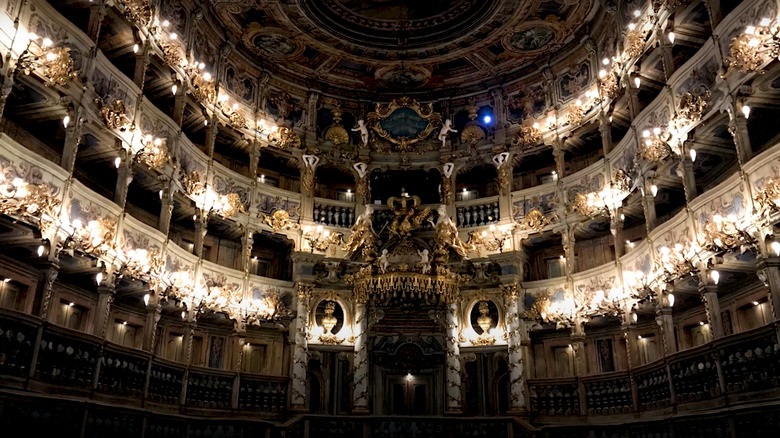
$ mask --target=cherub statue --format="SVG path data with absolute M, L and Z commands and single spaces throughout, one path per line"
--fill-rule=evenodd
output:
M 446 141 L 448 133 L 452 132 L 457 133 L 458 131 L 453 128 L 451 120 L 447 119 L 439 132 L 438 139 L 442 142 L 442 146 L 446 146 Z
M 422 272 L 423 274 L 427 274 L 430 272 L 431 268 L 429 258 L 429 253 L 428 249 L 423 249 L 422 251 L 418 251 L 418 255 L 419 255 L 421 260 L 420 260 L 419 264 L 422 268 Z
M 357 219 L 353 227 L 348 240 L 342 246 L 342 250 L 352 253 L 356 251 L 362 247 L 364 256 L 369 261 L 374 256 L 375 244 L 375 237 L 372 228 L 372 221 L 373 207 L 368 205 L 363 213 Z
M 389 266 L 388 253 L 388 249 L 383 249 L 381 255 L 378 257 L 379 269 L 382 274 L 386 273 Z
M 356 132 L 360 132 L 362 142 L 364 146 L 368 146 L 369 142 L 369 136 L 368 129 L 366 125 L 364 120 L 361 119 L 357 121 L 357 127 L 350 130 Z

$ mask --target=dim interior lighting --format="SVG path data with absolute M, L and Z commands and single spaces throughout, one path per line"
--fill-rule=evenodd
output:
M 717 285 L 719 282 L 720 276 L 719 271 L 715 270 L 712 270 L 710 274 L 710 276 L 714 284 Z
M 104 273 L 100 272 L 96 274 L 96 282 L 99 286 L 100 285 L 103 279 L 103 274 Z
M 651 187 L 651 192 L 654 198 L 656 195 L 657 197 L 658 189 L 657 185 L 653 184 Z
M 741 109 L 745 119 L 748 119 L 751 111 L 751 108 L 747 105 L 743 105 Z
M 70 123 L 70 116 L 66 115 L 63 119 L 63 126 L 67 129 Z
M 122 324 L 124 326 L 128 325 L 127 324 L 127 321 L 123 321 Z
M 673 307 L 675 302 L 675 298 L 674 294 L 670 294 L 667 296 L 669 307 Z
M 674 43 L 676 36 L 674 32 L 669 32 L 668 37 L 670 43 L 674 44 Z
M 413 377 L 411 373 L 407 373 L 406 378 L 408 380 L 412 380 L 413 378 Z
M 492 117 L 489 115 L 485 115 L 483 119 L 483 122 L 486 124 L 490 124 L 492 121 Z
M 690 157 L 692 162 L 695 162 L 697 154 L 696 150 L 694 149 L 690 149 L 689 152 Z
M 637 339 L 641 341 L 642 339 L 643 341 L 643 337 L 640 335 L 639 336 L 638 334 Z
M 145 294 L 143 298 L 143 299 L 145 306 L 148 306 L 150 299 L 150 294 Z
M 114 164 L 117 169 L 119 168 L 121 163 L 121 159 L 120 157 L 116 157 L 114 161 Z
M 38 258 L 43 256 L 45 251 L 45 247 L 42 245 L 40 245 L 37 249 Z

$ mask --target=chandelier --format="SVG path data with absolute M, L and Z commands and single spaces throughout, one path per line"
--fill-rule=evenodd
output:
M 757 214 L 759 218 L 767 224 L 770 220 L 772 214 L 780 210 L 780 179 L 774 178 L 769 178 L 764 182 L 762 190 L 755 196 L 755 203 L 757 207 Z
M 222 94 L 219 98 L 222 103 L 221 108 L 223 114 L 228 117 L 230 125 L 237 129 L 243 129 L 247 128 L 247 120 L 240 108 L 238 103 L 235 103 L 231 106 L 226 105 L 227 96 Z
M 490 235 L 486 229 L 480 232 L 474 231 L 469 234 L 469 239 L 468 243 L 474 246 L 478 255 L 481 255 L 483 249 L 489 252 L 493 252 L 497 251 L 502 252 L 507 245 L 512 243 L 506 241 L 511 240 L 511 231 L 513 227 L 510 225 L 502 225 L 498 227 L 492 223 L 489 228 Z
M 215 213 L 225 218 L 229 218 L 234 216 L 239 213 L 247 213 L 238 193 L 230 193 L 226 195 L 222 195 L 217 192 L 210 186 L 201 181 L 201 173 L 198 171 L 194 171 L 189 174 L 182 177 L 182 182 L 184 186 L 185 190 L 195 203 L 197 208 L 209 215 Z
M 695 245 L 691 246 L 686 252 L 682 244 L 678 243 L 672 248 L 664 246 L 659 249 L 660 256 L 655 262 L 655 269 L 658 273 L 657 276 L 662 277 L 668 282 L 684 277 L 696 270 L 692 260 L 699 248 Z
M 131 249 L 126 252 L 127 261 L 122 268 L 123 274 L 131 277 L 144 279 L 153 285 L 159 282 L 166 263 L 159 250 L 154 249 L 149 250 L 142 248 Z
M 101 256 L 106 254 L 113 249 L 116 221 L 100 218 L 88 221 L 85 226 L 80 219 L 73 220 L 70 225 L 71 231 L 68 246 L 74 247 L 82 252 L 96 256 Z
M 724 60 L 727 68 L 727 74 L 734 69 L 742 73 L 761 72 L 761 66 L 766 62 L 780 55 L 780 36 L 778 36 L 778 29 L 775 27 L 770 28 L 771 20 L 767 18 L 761 19 L 760 26 L 748 26 L 744 32 L 732 40 L 729 51 L 729 56 Z
M 354 274 L 344 276 L 344 281 L 353 288 L 355 300 L 365 302 L 370 297 L 387 304 L 394 300 L 419 300 L 428 305 L 432 305 L 441 302 L 453 302 L 459 295 L 459 282 L 468 282 L 468 277 L 451 272 L 447 267 L 436 265 L 433 271 L 426 274 L 421 271 L 425 268 L 418 266 L 407 266 L 401 265 L 388 269 L 383 273 L 376 267 L 371 264 L 362 268 Z
M 57 85 L 63 86 L 78 76 L 78 72 L 75 70 L 73 58 L 70 55 L 70 48 L 66 47 L 54 47 L 51 39 L 47 38 L 42 39 L 37 35 L 32 32 L 29 36 L 29 41 L 25 49 L 18 58 L 14 73 L 20 71 L 29 76 L 34 70 L 41 70 L 42 75 L 46 80 L 45 85 L 52 87 Z
M 652 163 L 661 163 L 674 152 L 668 142 L 672 139 L 670 132 L 663 132 L 660 127 L 656 127 L 651 130 L 644 130 L 642 134 L 642 139 L 639 152 L 640 157 Z
M 335 246 L 342 242 L 343 234 L 336 232 L 332 232 L 319 225 L 314 229 L 310 226 L 304 227 L 303 236 L 304 241 L 307 242 L 309 248 L 312 253 L 316 250 L 322 252 L 326 252 L 331 246 Z
M 132 161 L 137 161 L 142 163 L 152 169 L 159 169 L 171 160 L 170 159 L 167 148 L 167 140 L 163 138 L 157 138 L 149 134 L 140 137 L 138 143 L 131 143 L 131 148 L 130 152 L 132 156 Z
M 59 199 L 54 196 L 54 190 L 46 184 L 29 184 L 19 177 L 8 180 L 3 173 L 0 173 L 0 214 L 25 218 L 32 218 L 39 221 L 42 234 L 46 235 L 59 213 L 61 203 Z
M 192 86 L 191 91 L 196 100 L 204 104 L 211 104 L 215 103 L 217 94 L 215 85 L 211 74 L 207 72 L 201 73 L 199 69 L 191 69 L 191 76 Z

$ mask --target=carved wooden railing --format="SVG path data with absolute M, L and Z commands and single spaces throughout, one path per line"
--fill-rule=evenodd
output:
M 685 409 L 684 405 L 703 401 L 727 404 L 730 400 L 721 396 L 727 395 L 736 402 L 738 394 L 744 398 L 752 393 L 780 388 L 780 323 L 775 323 L 751 331 L 729 336 L 690 350 L 676 353 L 656 362 L 626 371 L 601 375 L 583 377 L 534 379 L 529 381 L 529 410 L 533 416 L 615 415 L 672 408 L 676 410 Z
M 71 394 L 97 398 L 109 396 L 115 399 L 143 401 L 149 406 L 175 406 L 186 412 L 190 409 L 220 411 L 248 411 L 270 417 L 279 417 L 286 412 L 289 379 L 281 376 L 254 375 L 172 363 L 143 351 L 120 346 L 84 333 L 55 326 L 33 317 L 6 310 L 0 310 L 0 387 L 14 387 L 25 386 L 36 391 L 57 393 L 64 387 Z

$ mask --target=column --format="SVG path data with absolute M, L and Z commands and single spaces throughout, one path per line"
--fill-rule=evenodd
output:
M 780 258 L 776 257 L 770 257 L 763 260 L 760 265 L 763 265 L 767 277 L 769 301 L 774 319 L 776 321 L 780 321 Z
M 36 291 L 33 312 L 39 314 L 44 321 L 49 320 L 50 314 L 52 308 L 53 288 L 53 284 L 58 275 L 59 267 L 59 262 L 56 258 L 52 258 L 41 270 L 36 287 Z
M 609 154 L 613 147 L 612 137 L 611 132 L 611 124 L 607 113 L 601 113 L 599 117 L 599 130 L 602 140 L 602 145 L 603 153 L 605 157 Z
M 705 306 L 706 315 L 713 339 L 718 339 L 724 336 L 724 332 L 723 327 L 720 310 L 718 295 L 717 291 L 718 287 L 713 283 L 709 277 L 709 271 L 704 271 L 699 275 L 702 277 L 699 282 L 699 291 Z
M 636 336 L 634 332 L 631 320 L 631 310 L 625 310 L 622 316 L 621 329 L 626 345 L 627 365 L 629 369 L 631 369 L 639 365 L 638 361 Z
M 0 83 L 0 117 L 2 117 L 4 113 L 4 108 L 8 97 L 12 91 L 14 83 L 14 75 L 10 73 L 2 76 L 2 80 Z
M 584 331 L 584 321 L 581 320 L 580 317 L 576 317 L 573 325 L 571 329 L 570 340 L 574 355 L 575 369 L 575 375 L 579 377 L 587 375 L 587 359 L 585 349 L 585 341 L 586 337 Z
M 557 138 L 553 144 L 553 155 L 555 160 L 556 166 L 556 170 L 558 177 L 559 182 L 565 175 L 565 154 L 563 141 Z
M 146 71 L 150 60 L 148 42 L 143 44 L 139 51 L 136 55 L 136 61 L 133 80 L 135 84 L 139 89 L 143 91 Z
M 711 27 L 714 30 L 721 21 L 723 17 L 721 5 L 721 0 L 705 0 L 704 3 L 705 4 L 710 17 Z
M 568 279 L 576 272 L 575 257 L 575 240 L 574 231 L 572 226 L 565 226 L 565 228 L 560 231 L 564 253 L 564 259 L 566 270 L 566 275 Z
M 615 214 L 610 217 L 610 230 L 613 236 L 614 243 L 615 259 L 616 261 L 625 254 L 624 229 L 624 222 L 622 218 L 622 207 L 620 207 L 616 210 Z
M 451 162 L 443 164 L 441 176 L 442 177 L 441 184 L 442 203 L 446 206 L 447 212 L 450 217 L 455 218 L 457 217 L 457 213 L 455 203 L 456 188 L 455 173 L 456 164 Z
M 681 166 L 678 167 L 678 174 L 681 178 L 683 183 L 686 200 L 689 203 L 693 201 L 698 195 L 695 181 L 695 175 L 693 169 L 693 162 L 688 151 L 690 150 L 690 146 L 682 148 L 683 152 L 681 159 Z
M 115 293 L 115 284 L 113 274 L 110 273 L 105 275 L 106 278 L 97 286 L 98 298 L 93 330 L 93 335 L 101 338 L 105 338 L 111 312 L 111 307 Z
M 355 193 L 355 200 L 356 206 L 355 217 L 362 215 L 365 210 L 365 205 L 371 202 L 370 197 L 370 191 L 367 164 L 365 163 L 356 163 L 355 166 L 361 165 L 365 165 L 367 168 L 360 167 L 365 170 L 359 170 L 353 166 L 353 175 L 355 179 L 356 186 Z
M 513 179 L 513 167 L 511 164 L 511 155 L 508 155 L 500 165 L 497 165 L 497 180 L 499 188 L 499 216 L 501 220 L 509 219 L 512 215 L 511 195 Z M 494 156 L 494 164 L 496 162 Z
M 447 302 L 446 321 L 446 404 L 445 410 L 449 413 L 462 413 L 462 408 L 461 367 L 459 347 L 459 323 L 458 312 L 459 308 L 457 302 Z
M 117 179 L 114 196 L 114 202 L 124 209 L 126 203 L 129 186 L 133 178 L 132 163 L 124 149 L 119 146 L 121 161 L 120 166 L 117 170 Z M 116 141 L 121 142 L 121 139 Z
M 246 227 L 244 235 L 242 239 L 242 269 L 247 276 L 250 272 L 251 266 L 251 256 L 253 248 L 253 231 L 250 227 Z
M 639 103 L 638 96 L 640 89 L 635 86 L 634 79 L 629 75 L 627 75 L 627 90 L 628 104 L 631 118 L 632 122 L 639 114 L 641 110 Z
M 306 411 L 307 374 L 308 348 L 307 341 L 309 314 L 309 301 L 311 298 L 314 286 L 312 284 L 298 283 L 294 340 L 295 344 L 293 353 L 292 368 L 291 397 L 291 407 L 293 411 Z
M 366 299 L 358 299 L 355 305 L 355 333 L 354 352 L 353 375 L 353 413 L 365 414 L 369 414 L 368 403 L 368 350 L 367 348 L 369 335 L 368 328 L 368 316 Z
M 196 312 L 192 309 L 187 310 L 187 323 L 184 330 L 183 349 L 183 361 L 187 364 L 192 364 L 192 356 L 194 332 L 197 325 L 196 316 Z
M 655 197 L 653 196 L 651 186 L 653 185 L 646 180 L 644 182 L 644 187 L 642 199 L 642 203 L 643 211 L 645 216 L 646 226 L 648 234 L 656 227 L 656 212 L 654 200 Z
M 187 82 L 181 83 L 177 81 L 175 83 L 177 88 L 176 93 L 174 99 L 174 104 L 173 119 L 175 124 L 180 128 L 182 127 L 184 111 L 186 106 L 186 100 Z
M 204 245 L 205 237 L 207 233 L 208 223 L 208 213 L 204 211 L 199 211 L 195 223 L 195 232 L 193 244 L 193 254 L 197 256 L 198 258 L 202 258 L 203 254 L 203 249 Z
M 665 355 L 668 356 L 678 351 L 677 348 L 675 336 L 673 316 L 672 313 L 672 308 L 667 305 L 659 304 L 656 310 L 657 315 L 656 320 L 661 330 L 663 339 L 663 344 Z
M 729 111 L 730 115 L 729 131 L 733 136 L 738 160 L 741 166 L 748 162 L 752 156 L 752 148 L 750 139 L 747 128 L 747 121 L 740 105 L 736 103 L 736 99 L 732 98 L 731 107 Z
M 506 328 L 508 348 L 508 358 L 510 393 L 509 412 L 513 415 L 523 415 L 527 413 L 527 406 L 525 390 L 525 363 L 524 358 L 525 348 L 523 344 L 527 337 L 528 332 L 525 328 L 525 323 L 520 320 L 518 311 L 519 307 L 519 292 L 516 284 L 502 285 L 502 290 L 506 312 Z
M 150 292 L 150 301 L 146 308 L 146 316 L 143 335 L 143 343 L 142 347 L 144 351 L 154 353 L 156 349 L 157 337 L 157 329 L 161 316 L 162 307 L 159 302 L 158 294 L 154 292 Z
M 105 15 L 105 8 L 102 0 L 98 2 L 91 3 L 90 8 L 90 15 L 87 28 L 87 35 L 93 42 L 97 42 L 99 35 L 103 18 Z
M 166 188 L 162 189 L 161 208 L 158 224 L 158 230 L 167 236 L 169 233 L 170 225 L 174 203 L 173 185 L 170 182 Z
M 243 321 L 237 320 L 236 325 L 231 335 L 232 355 L 232 359 L 229 368 L 237 372 L 241 372 L 244 353 L 244 347 L 246 344 L 246 326 Z
M 301 180 L 301 217 L 305 219 L 313 220 L 313 212 L 315 181 L 315 174 L 316 168 L 320 160 L 316 155 L 303 155 L 300 160 Z
M 80 108 L 68 113 L 71 119 L 69 124 L 66 128 L 66 132 L 60 166 L 71 174 L 74 170 L 78 147 L 81 141 L 82 131 L 82 125 L 81 120 L 82 110 Z
M 673 51 L 673 46 L 669 40 L 668 35 L 664 35 L 659 28 L 660 47 L 663 64 L 664 71 L 667 82 L 671 76 L 672 76 L 676 69 L 674 63 Z

